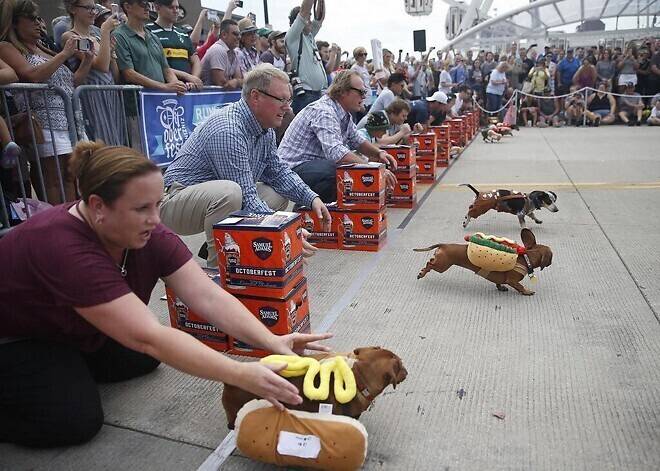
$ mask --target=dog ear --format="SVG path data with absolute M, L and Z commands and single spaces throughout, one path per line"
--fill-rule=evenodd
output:
M 557 197 L 556 193 L 552 191 L 548 191 L 548 193 L 552 195 L 552 202 L 556 202 L 557 198 Z
M 534 235 L 531 230 L 527 229 L 528 228 L 523 228 L 521 231 L 521 239 L 526 249 L 530 249 L 536 245 L 536 240 Z

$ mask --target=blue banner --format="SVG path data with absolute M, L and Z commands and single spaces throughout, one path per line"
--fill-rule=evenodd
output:
M 203 91 L 179 96 L 173 93 L 149 92 L 141 92 L 140 96 L 142 115 L 141 125 L 144 145 L 147 154 L 158 166 L 165 167 L 171 163 L 179 149 L 197 126 L 216 110 L 240 99 L 241 91 L 226 92 L 220 91 Z

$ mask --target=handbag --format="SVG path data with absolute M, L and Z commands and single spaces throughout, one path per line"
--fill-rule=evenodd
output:
M 34 137 L 37 144 L 44 144 L 43 128 L 40 122 L 33 113 L 21 112 L 10 117 L 14 132 L 14 142 L 23 147 L 27 147 L 32 146 L 33 142 L 32 137 L 32 128 L 34 131 Z M 32 127 L 30 126 L 30 122 L 32 123 Z

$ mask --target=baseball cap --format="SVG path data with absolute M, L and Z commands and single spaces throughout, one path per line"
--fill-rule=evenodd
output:
M 566 52 L 568 53 L 570 52 L 574 52 L 574 49 L 570 47 L 569 47 Z
M 272 31 L 268 36 L 268 38 L 271 42 L 272 41 L 278 38 L 282 37 L 286 35 L 286 32 L 275 30 L 276 31 Z
M 447 104 L 448 100 L 447 96 L 444 92 L 440 91 L 436 91 L 431 97 L 427 97 L 426 100 L 430 102 L 438 102 L 443 104 Z
M 259 28 L 257 31 L 257 35 L 264 38 L 268 38 L 269 36 L 272 32 L 269 28 Z
M 257 29 L 250 18 L 242 18 L 238 23 L 239 30 L 241 34 L 244 34 L 257 31 Z

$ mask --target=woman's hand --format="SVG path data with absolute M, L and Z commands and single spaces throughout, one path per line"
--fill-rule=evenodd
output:
M 311 350 L 322 351 L 326 352 L 332 349 L 317 342 L 331 338 L 334 335 L 330 333 L 320 334 L 313 334 L 293 333 L 288 335 L 274 336 L 273 345 L 271 345 L 270 350 L 277 354 L 283 354 L 287 355 L 294 354 L 300 354 L 304 353 L 305 349 Z
M 102 24 L 100 29 L 102 34 L 108 34 L 112 32 L 116 27 L 120 25 L 120 22 L 115 15 L 110 15 Z
M 72 34 L 72 36 L 68 38 L 64 45 L 61 52 L 67 59 L 73 56 L 77 51 L 76 47 L 77 43 L 77 40 L 80 38 L 77 36 L 73 36 Z
M 297 388 L 277 373 L 288 366 L 284 363 L 275 365 L 256 362 L 242 363 L 236 362 L 238 367 L 236 385 L 241 388 L 267 400 L 280 410 L 284 409 L 283 403 L 292 404 L 296 405 L 302 403 L 302 398 L 299 394 Z

